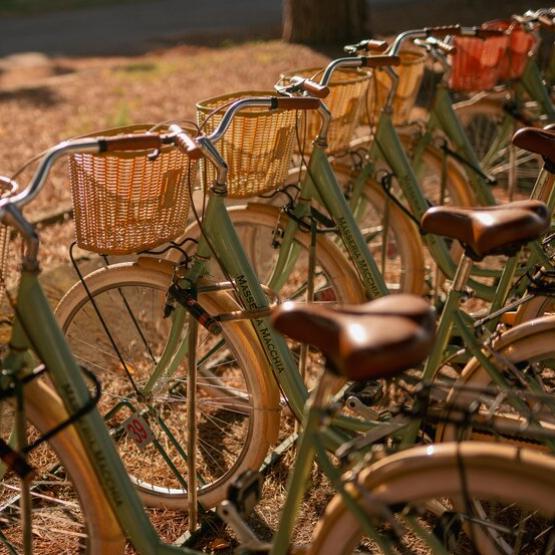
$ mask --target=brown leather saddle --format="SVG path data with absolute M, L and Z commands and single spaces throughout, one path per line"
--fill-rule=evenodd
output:
M 513 136 L 512 141 L 514 145 L 525 150 L 541 155 L 546 163 L 547 169 L 553 173 L 555 170 L 555 131 L 552 124 L 543 129 L 531 127 L 519 129 Z
M 363 304 L 331 307 L 323 305 L 288 302 L 276 308 L 272 316 L 273 325 L 277 330 L 294 339 L 315 346 L 326 356 L 330 370 L 351 380 L 360 381 L 390 377 L 419 364 L 426 358 L 432 348 L 435 328 L 435 313 L 426 301 L 414 295 L 391 295 Z
M 513 255 L 525 244 L 541 236 L 550 226 L 550 214 L 546 204 L 536 200 L 525 200 L 489 207 L 467 208 L 441 206 L 433 207 L 426 211 L 421 220 L 421 225 L 425 231 L 458 240 L 465 246 L 467 254 L 476 260 L 480 260 L 489 255 L 504 254 L 509 256 Z

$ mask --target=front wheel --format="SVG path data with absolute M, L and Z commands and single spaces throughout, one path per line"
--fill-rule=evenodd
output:
M 29 483 L 32 503 L 32 553 L 87 553 L 91 555 L 124 554 L 124 538 L 115 516 L 104 494 L 75 428 L 70 426 L 63 429 L 30 453 L 28 460 L 35 470 L 36 478 Z M 24 386 L 24 408 L 29 424 L 27 431 L 29 440 L 35 440 L 67 420 L 68 416 L 58 396 L 41 379 L 35 379 Z M 2 505 L 1 520 L 2 535 L 0 553 L 23 553 L 23 542 L 20 518 L 20 482 L 11 472 L 3 477 L 0 497 Z M 13 423 L 13 406 L 5 400 L 1 404 L 3 428 L 9 427 L 1 436 L 6 440 Z
M 171 283 L 171 267 L 168 272 L 148 269 L 139 262 L 119 264 L 100 269 L 85 278 L 86 287 L 79 281 L 61 300 L 56 310 L 58 320 L 79 363 L 96 373 L 104 388 L 99 408 L 111 431 L 128 472 L 148 505 L 180 509 L 187 508 L 187 432 L 186 410 L 188 393 L 187 378 L 188 319 L 184 310 L 176 310 L 168 317 L 164 316 L 166 294 Z M 277 433 L 279 422 L 279 398 L 265 359 L 249 322 L 229 322 L 224 324 L 222 335 L 212 335 L 200 325 L 197 351 L 198 383 L 196 394 L 198 442 L 196 457 L 199 503 L 211 508 L 225 498 L 229 482 L 246 469 L 258 469 Z M 237 310 L 238 306 L 228 294 L 221 292 L 199 295 L 199 302 L 210 315 Z
M 350 486 L 350 490 L 366 510 L 367 519 L 377 531 L 385 547 L 366 537 L 357 518 L 349 510 L 340 495 L 336 495 L 328 506 L 314 533 L 308 555 L 344 555 L 356 553 L 453 553 L 467 555 L 477 553 L 516 554 L 549 553 L 555 539 L 551 524 L 555 511 L 552 498 L 555 493 L 555 464 L 550 456 L 510 446 L 472 442 L 417 447 L 391 456 L 369 467 L 357 479 L 357 490 Z M 510 552 L 500 546 L 509 546 Z

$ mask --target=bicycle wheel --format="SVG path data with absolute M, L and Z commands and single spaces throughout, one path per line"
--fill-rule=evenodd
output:
M 437 278 L 443 278 L 433 271 L 435 263 L 423 244 L 417 225 L 392 201 L 388 199 L 381 186 L 372 179 L 367 179 L 360 200 L 354 210 L 361 228 L 369 239 L 370 247 L 379 267 L 386 278 L 389 289 L 395 292 L 404 292 L 423 294 Z M 419 187 L 430 204 L 450 204 L 456 206 L 469 206 L 475 204 L 473 195 L 466 178 L 458 166 L 451 160 L 447 160 L 444 190 L 441 185 L 442 153 L 430 145 L 423 151 L 418 178 Z M 335 165 L 334 169 L 344 184 L 348 182 L 353 175 L 346 165 Z M 395 179 L 393 179 L 392 191 L 400 202 L 410 211 L 408 204 Z M 401 135 L 403 145 L 410 156 L 415 138 L 409 135 Z M 452 258 L 457 261 L 461 252 L 457 243 L 452 245 Z
M 504 333 L 494 345 L 495 351 L 499 356 L 497 367 L 505 367 L 504 374 L 510 385 L 516 389 L 522 389 L 527 381 L 534 385 L 537 391 L 549 393 L 555 391 L 555 316 L 546 316 L 515 327 Z M 466 365 L 457 384 L 474 388 L 495 387 L 494 382 L 487 371 L 474 357 Z M 467 389 L 453 388 L 448 397 L 448 402 L 455 404 L 463 409 L 468 408 L 476 401 L 477 395 Z M 500 423 L 504 419 L 513 424 L 517 424 L 519 420 L 525 423 L 525 416 L 519 415 L 516 409 L 507 401 L 496 406 L 495 419 Z M 439 427 L 436 436 L 436 441 L 451 441 L 461 436 L 457 426 L 447 424 Z M 475 430 L 469 425 L 465 430 L 465 439 L 497 440 L 499 435 Z M 555 424 L 555 416 L 547 407 L 539 416 L 544 424 L 548 426 Z M 504 440 L 518 443 L 524 441 L 531 446 L 535 444 L 545 450 L 545 446 L 531 440 L 523 434 L 519 437 L 513 436 Z M 492 361 L 496 362 L 491 354 Z
M 500 187 L 508 188 L 510 180 L 528 194 L 534 184 L 543 164 L 540 156 L 511 146 L 510 142 L 513 133 L 520 125 L 515 121 L 514 128 L 496 152 L 490 152 L 492 145 L 500 141 L 499 136 L 501 125 L 504 119 L 509 117 L 503 106 L 505 98 L 480 97 L 454 104 L 454 108 L 473 147 L 482 165 L 482 169 L 488 174 L 496 178 Z
M 542 454 L 509 446 L 473 442 L 416 447 L 388 457 L 363 471 L 357 481 L 360 487 L 350 489 L 365 507 L 370 521 L 380 531 L 383 542 L 389 539 L 390 553 L 454 553 L 458 555 L 516 553 L 531 555 L 551 552 L 555 541 L 552 524 L 555 513 L 552 500 L 555 492 L 555 464 L 551 458 Z M 356 553 L 383 553 L 376 543 L 365 538 L 358 520 L 348 509 L 340 495 L 336 495 L 327 508 L 314 533 L 309 555 L 338 555 Z M 463 509 L 456 509 L 452 499 L 458 499 Z M 503 551 L 502 545 L 510 546 L 512 551 Z M 444 551 L 436 549 L 439 544 Z
M 100 269 L 85 277 L 90 296 L 81 283 L 77 283 L 61 300 L 56 310 L 58 320 L 78 361 L 97 374 L 104 388 L 99 407 L 117 443 L 123 461 L 147 505 L 185 509 L 187 494 L 186 412 L 187 390 L 187 357 L 176 348 L 170 352 L 175 366 L 157 379 L 149 391 L 145 388 L 166 346 L 175 317 L 163 318 L 166 294 L 171 282 L 172 265 L 151 259 L 158 270 L 146 268 L 142 262 L 120 264 Z M 273 381 L 267 379 L 269 370 L 251 326 L 244 322 L 223 323 L 223 334 L 214 337 L 200 326 L 197 353 L 198 376 L 197 405 L 198 450 L 196 454 L 200 502 L 206 507 L 212 507 L 225 498 L 229 482 L 247 468 L 258 469 L 277 434 L 279 423 L 279 397 Z M 238 306 L 226 293 L 201 294 L 198 301 L 211 315 L 237 310 Z M 186 345 L 187 327 L 186 321 L 176 325 L 179 345 Z M 109 333 L 104 328 L 94 305 L 102 316 Z M 159 270 L 169 266 L 166 272 Z
M 30 485 L 33 509 L 32 526 L 33 553 L 42 554 L 87 552 L 93 555 L 99 555 L 123 553 L 124 539 L 120 529 L 82 446 L 75 428 L 69 427 L 52 437 L 47 444 L 43 444 L 30 454 L 29 461 L 36 470 L 36 477 Z M 29 435 L 34 438 L 49 431 L 67 418 L 67 414 L 59 399 L 43 381 L 35 380 L 24 387 L 26 417 L 29 421 Z M 1 492 L 0 533 L 16 553 L 23 553 L 20 517 L 20 481 L 9 474 L 3 478 Z M 12 553 L 9 546 L 0 539 L 0 553 Z M 3 420 L 2 425 L 11 427 L 11 423 Z M 8 409 L 7 403 L 3 403 L 3 408 Z

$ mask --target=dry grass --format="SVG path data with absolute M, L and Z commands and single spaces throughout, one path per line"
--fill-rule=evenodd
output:
M 236 90 L 268 90 L 283 72 L 292 68 L 322 64 L 327 60 L 323 55 L 304 47 L 273 41 L 221 48 L 179 47 L 134 58 L 57 59 L 52 61 L 52 78 L 45 78 L 33 79 L 33 68 L 26 68 L 24 87 L 20 75 L 6 73 L 0 82 L 0 174 L 10 175 L 37 153 L 66 138 L 90 133 L 103 129 L 143 122 L 178 121 L 195 118 L 195 101 Z M 59 163 L 44 191 L 28 210 L 30 214 L 44 213 L 70 200 L 65 164 Z M 60 240 L 52 250 L 45 235 L 44 261 L 50 267 L 64 259 Z M 71 237 L 71 226 L 68 222 L 67 227 L 56 231 L 56 236 Z M 19 180 L 22 185 L 29 179 L 32 171 L 26 171 Z

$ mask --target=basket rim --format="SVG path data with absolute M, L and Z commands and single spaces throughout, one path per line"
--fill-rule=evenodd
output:
M 406 50 L 401 50 L 398 54 L 401 59 L 401 66 L 409 66 L 414 65 L 425 64 L 427 58 L 427 54 L 423 52 L 417 52 L 419 51 L 404 49 Z M 410 60 L 402 59 L 406 56 L 413 58 Z
M 238 100 L 249 97 L 277 97 L 281 96 L 275 91 L 265 90 L 248 90 L 244 91 L 239 91 L 211 97 L 198 101 L 195 105 L 196 111 L 205 114 L 215 111 L 219 111 L 220 106 L 217 105 L 209 107 L 208 104 L 220 101 L 225 104 L 223 101 L 230 101 L 233 99 Z M 259 117 L 263 115 L 268 115 L 270 116 L 287 111 L 282 109 L 277 109 L 269 111 L 267 108 L 261 108 L 251 107 L 248 112 L 243 112 L 236 115 L 235 117 Z

